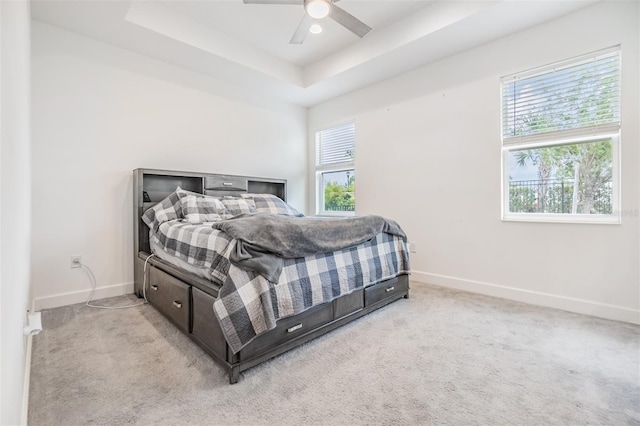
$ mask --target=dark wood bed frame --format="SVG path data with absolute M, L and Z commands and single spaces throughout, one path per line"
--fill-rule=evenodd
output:
M 212 307 L 222 284 L 193 275 L 156 257 L 150 257 L 149 230 L 141 219 L 143 212 L 169 195 L 179 186 L 183 189 L 208 195 L 238 195 L 245 192 L 274 194 L 286 201 L 286 180 L 202 173 L 146 169 L 137 169 L 133 171 L 134 267 L 134 291 L 139 297 L 143 296 L 144 273 L 146 273 L 146 295 L 150 303 L 200 346 L 226 369 L 232 384 L 237 382 L 241 372 L 367 314 L 372 311 L 409 294 L 408 275 L 402 275 L 338 298 L 331 302 L 316 306 L 297 315 L 279 320 L 276 328 L 259 336 L 237 353 L 232 353 L 225 340 Z M 144 193 L 150 201 L 145 201 Z

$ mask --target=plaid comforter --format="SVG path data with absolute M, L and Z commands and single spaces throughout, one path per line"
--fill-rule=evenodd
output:
M 409 256 L 405 238 L 385 233 L 379 234 L 371 240 L 357 246 L 333 252 L 294 259 L 285 259 L 283 269 L 277 284 L 273 284 L 257 273 L 240 269 L 229 261 L 229 256 L 236 242 L 222 231 L 212 229 L 210 225 L 196 225 L 171 220 L 160 225 L 156 236 L 166 251 L 194 266 L 209 268 L 212 277 L 223 283 L 219 296 L 213 307 L 227 341 L 235 354 L 258 335 L 274 328 L 278 319 L 297 314 L 313 306 L 328 302 L 340 296 L 410 271 Z

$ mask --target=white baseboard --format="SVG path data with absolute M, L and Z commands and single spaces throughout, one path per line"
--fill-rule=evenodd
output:
M 589 315 L 607 319 L 636 324 L 640 324 L 640 310 L 586 300 L 522 289 L 489 283 L 418 271 L 412 271 L 411 280 L 418 282 L 425 283 L 497 297 L 531 304 L 559 309 L 571 312 Z
M 27 425 L 28 417 L 29 398 L 30 386 L 30 374 L 32 353 L 33 335 L 27 335 L 27 340 L 25 356 L 25 367 L 23 383 L 22 406 L 21 418 L 20 425 Z M 35 301 L 32 301 L 29 313 L 35 312 Z
M 38 311 L 44 309 L 48 309 L 63 306 L 86 302 L 92 290 L 81 290 L 72 292 L 68 292 L 36 298 L 34 300 L 35 310 Z M 117 296 L 134 293 L 134 284 L 131 282 L 100 287 L 96 287 L 92 300 L 96 300 L 104 298 Z
M 20 425 L 27 425 L 28 416 L 30 375 L 31 360 L 32 346 L 33 336 L 29 335 L 27 338 L 27 342 L 25 358 L 25 368 L 23 388 L 22 403 L 22 408 Z

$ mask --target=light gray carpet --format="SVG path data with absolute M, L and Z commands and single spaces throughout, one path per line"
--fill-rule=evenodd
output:
M 34 337 L 30 388 L 29 425 L 120 424 L 161 425 L 300 425 L 307 424 L 340 425 L 378 424 L 385 425 L 535 425 L 539 424 L 580 425 L 594 424 L 611 425 L 640 424 L 640 327 L 606 320 L 420 284 L 412 282 L 411 299 L 399 301 L 301 347 L 243 373 L 238 384 L 229 386 L 226 374 L 215 362 L 150 306 L 119 311 L 101 311 L 78 305 L 43 311 L 44 331 Z M 136 300 L 132 295 L 103 301 L 115 304 Z

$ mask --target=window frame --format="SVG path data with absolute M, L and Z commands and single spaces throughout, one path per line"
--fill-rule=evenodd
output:
M 323 182 L 322 176 L 326 173 L 352 171 L 355 176 L 356 169 L 355 164 L 356 133 L 354 120 L 350 120 L 335 124 L 316 131 L 314 134 L 314 152 L 316 199 L 315 214 L 318 216 L 355 216 L 355 202 L 354 205 L 354 211 L 332 211 L 324 209 L 325 204 Z M 321 132 L 334 129 L 349 124 L 353 125 L 353 147 L 354 155 L 351 161 L 324 165 L 318 165 L 318 145 Z
M 355 167 L 337 167 L 339 168 L 334 168 L 316 171 L 317 201 L 316 215 L 321 216 L 355 216 L 355 202 L 354 205 L 354 211 L 337 211 L 325 210 L 322 208 L 325 204 L 324 195 L 324 191 L 322 177 L 324 173 L 353 171 L 355 175 Z
M 505 116 L 504 112 L 503 93 L 505 82 L 517 78 L 522 79 L 542 74 L 550 70 L 561 69 L 586 61 L 590 58 L 598 57 L 618 51 L 618 68 L 619 72 L 618 91 L 618 102 L 621 102 L 621 95 L 622 53 L 619 45 L 603 50 L 502 78 L 500 84 L 501 179 L 501 221 L 527 222 L 570 223 L 593 224 L 621 224 L 621 153 L 621 121 L 567 130 L 552 131 L 530 135 L 509 137 L 505 141 L 504 128 Z M 510 211 L 509 156 L 512 151 L 594 142 L 607 139 L 611 140 L 611 163 L 612 170 L 611 183 L 612 187 L 611 204 L 612 214 L 532 213 Z

